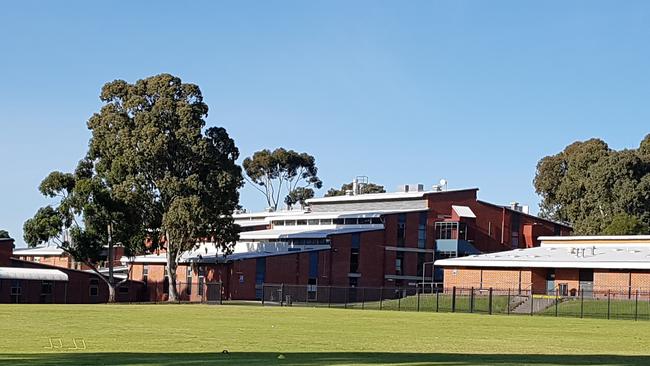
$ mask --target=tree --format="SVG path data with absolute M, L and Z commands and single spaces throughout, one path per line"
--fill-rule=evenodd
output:
M 238 190 L 242 184 L 241 168 L 235 163 L 240 153 L 224 128 L 211 127 L 204 130 L 208 108 L 197 85 L 182 82 L 180 78 L 167 74 L 162 74 L 137 81 L 134 85 L 118 80 L 104 84 L 100 97 L 105 105 L 87 121 L 92 134 L 89 146 L 88 158 L 94 163 L 98 174 L 117 197 L 129 205 L 142 207 L 145 226 L 149 228 L 150 240 L 163 239 L 166 250 L 169 281 L 169 301 L 177 301 L 176 270 L 182 253 L 195 247 L 201 240 L 210 240 L 218 247 L 227 252 L 238 238 L 239 227 L 233 222 L 232 213 L 238 206 Z
M 557 154 L 545 157 L 539 161 L 534 182 L 535 189 L 542 198 L 540 206 L 540 215 L 554 219 L 572 223 L 575 233 L 586 235 L 595 235 L 603 233 L 617 215 L 626 214 L 635 217 L 644 225 L 650 224 L 650 157 L 648 153 L 649 135 L 642 142 L 639 149 L 622 150 L 618 151 L 610 149 L 604 141 L 596 139 L 573 143 Z
M 52 172 L 40 184 L 39 189 L 42 194 L 51 198 L 58 198 L 58 203 L 54 206 L 50 205 L 40 208 L 33 218 L 27 220 L 24 225 L 24 237 L 29 246 L 33 246 L 51 241 L 74 259 L 88 266 L 107 283 L 109 291 L 108 302 L 115 302 L 116 289 L 127 279 L 117 282 L 114 277 L 114 239 L 125 248 L 125 253 L 131 254 L 143 245 L 144 233 L 137 208 L 133 208 L 115 199 L 104 184 L 93 172 L 92 164 L 87 161 L 81 161 L 75 173 Z M 99 272 L 100 262 L 106 249 L 107 257 L 108 277 Z
M 371 183 L 366 183 L 360 185 L 359 194 L 379 193 L 386 193 L 384 186 Z M 353 183 L 345 183 L 338 190 L 334 188 L 329 189 L 325 195 L 325 197 L 336 196 L 341 196 L 345 195 L 347 191 L 353 190 Z
M 285 203 L 289 208 L 296 204 L 300 204 L 302 209 L 304 209 L 307 200 L 314 197 L 314 191 L 310 188 L 298 187 L 292 191 L 287 195 L 285 199 Z
M 609 225 L 604 229 L 603 234 L 608 235 L 633 235 L 648 234 L 648 226 L 643 223 L 636 217 L 628 214 L 623 213 L 615 216 L 613 218 Z
M 318 189 L 322 188 L 322 181 L 317 177 L 318 170 L 315 164 L 315 158 L 307 153 L 300 153 L 282 148 L 271 151 L 267 149 L 255 152 L 252 156 L 245 159 L 243 165 L 248 181 L 265 196 L 268 206 L 276 210 L 284 192 L 285 202 L 294 200 L 288 196 L 300 187 L 301 191 L 292 194 L 295 198 L 299 194 L 305 194 L 307 188 L 313 187 Z
M 6 230 L 0 230 L 0 239 L 5 238 L 11 238 L 11 237 L 8 231 Z

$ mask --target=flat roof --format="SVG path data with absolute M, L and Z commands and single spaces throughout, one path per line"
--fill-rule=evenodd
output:
M 441 194 L 453 192 L 467 191 L 474 190 L 478 190 L 478 188 L 468 188 L 464 189 L 458 189 L 439 191 L 394 192 L 382 193 L 374 193 L 354 195 L 331 196 L 329 197 L 313 198 L 306 200 L 306 204 L 319 203 L 351 202 L 361 201 L 386 200 L 403 200 L 423 198 L 424 196 L 432 194 Z
M 34 280 L 49 281 L 68 281 L 68 275 L 62 271 L 54 269 L 27 268 L 15 267 L 0 267 L 0 279 Z
M 450 267 L 479 267 L 492 268 L 496 267 L 517 268 L 586 268 L 609 269 L 650 269 L 650 245 L 595 245 L 575 247 L 564 244 L 555 245 L 547 244 L 539 247 L 476 255 L 454 258 L 442 259 L 435 262 L 435 266 Z
M 340 227 L 328 228 L 322 228 L 318 229 L 315 225 L 312 229 L 307 229 L 307 225 L 304 229 L 272 229 L 244 232 L 240 233 L 240 241 L 254 240 L 275 239 L 323 239 L 336 234 L 347 234 L 351 233 L 381 230 L 384 228 L 382 224 L 372 224 L 370 225 L 352 225 Z

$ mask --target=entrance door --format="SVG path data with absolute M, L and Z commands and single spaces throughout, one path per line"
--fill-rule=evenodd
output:
M 547 295 L 555 295 L 555 270 L 550 268 L 547 272 L 546 281 L 546 289 Z
M 593 269 L 579 269 L 579 287 L 582 292 L 584 297 L 593 297 L 593 286 L 594 276 Z

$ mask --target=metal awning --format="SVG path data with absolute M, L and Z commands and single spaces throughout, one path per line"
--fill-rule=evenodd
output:
M 60 270 L 52 269 L 29 268 L 9 267 L 0 267 L 0 279 L 8 279 L 31 280 L 58 281 L 68 281 L 68 275 Z

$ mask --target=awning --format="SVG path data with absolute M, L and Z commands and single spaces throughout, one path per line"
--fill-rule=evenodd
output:
M 68 281 L 68 275 L 60 270 L 52 269 L 27 268 L 11 267 L 0 267 L 0 279 L 34 280 L 55 281 Z
M 459 217 L 474 218 L 476 218 L 476 216 L 472 210 L 467 206 L 462 206 L 452 205 L 452 208 L 456 213 Z

